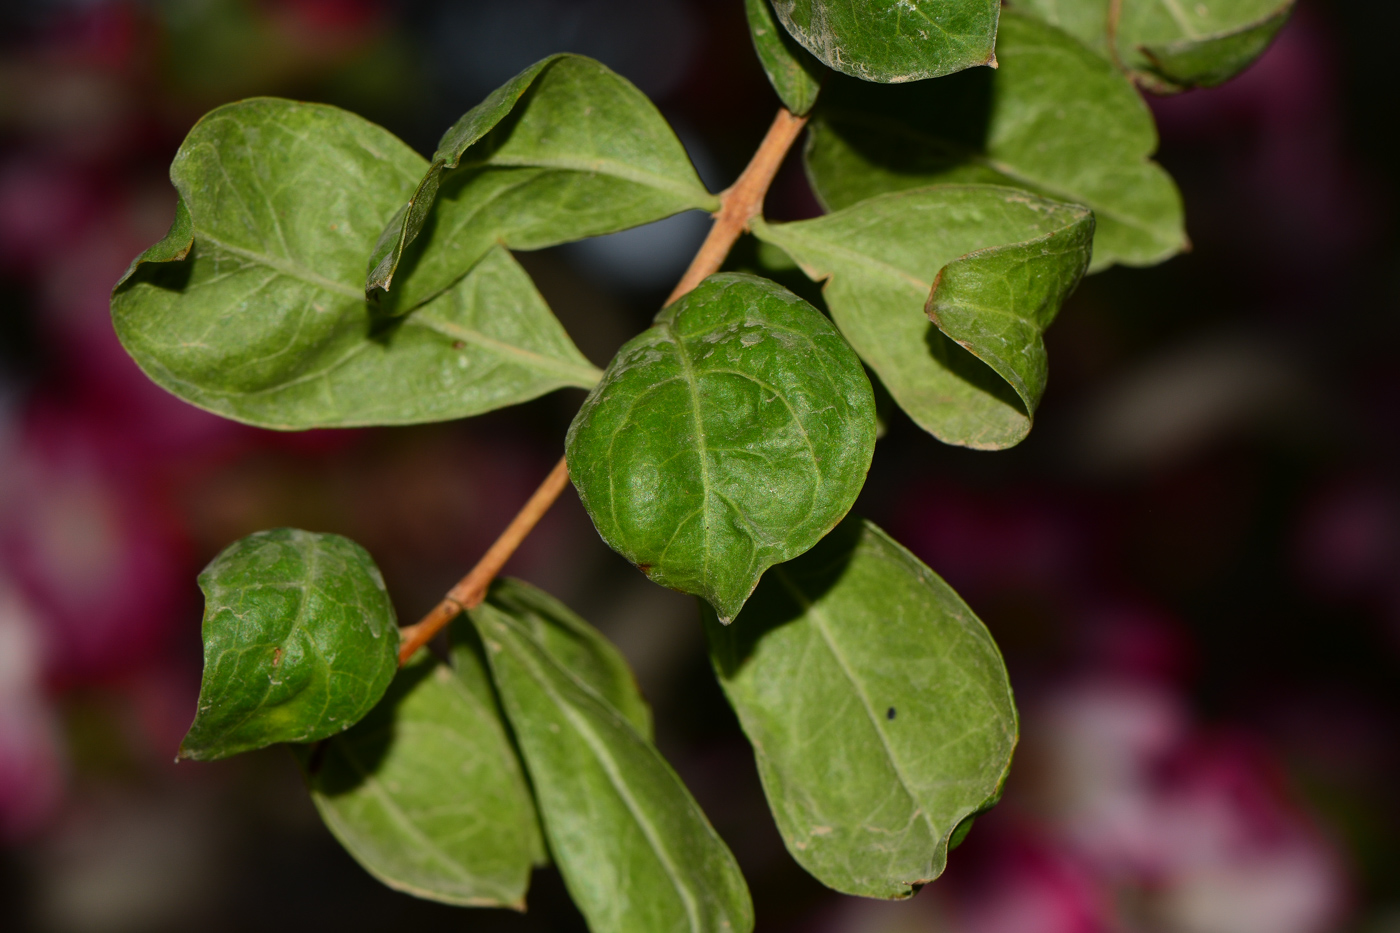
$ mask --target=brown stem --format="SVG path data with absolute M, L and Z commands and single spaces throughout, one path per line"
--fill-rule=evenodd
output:
M 1110 59 L 1113 64 L 1121 70 L 1126 71 L 1122 62 L 1118 48 L 1118 33 L 1121 20 L 1122 0 L 1110 0 L 1107 13 L 1106 34 Z
M 666 301 L 667 306 L 687 293 L 720 268 L 736 240 L 754 218 L 761 214 L 765 197 L 777 171 L 791 146 L 807 122 L 807 117 L 794 115 L 785 108 L 780 108 L 763 141 L 736 182 L 721 195 L 721 209 L 715 213 L 713 226 L 682 278 Z
M 719 269 L 739 236 L 762 211 L 765 196 L 780 165 L 807 121 L 781 107 L 761 144 L 737 181 L 721 195 L 721 208 L 714 215 L 714 223 L 699 251 L 665 304 L 669 305 Z M 417 623 L 401 629 L 399 661 L 401 665 L 463 611 L 480 605 L 493 579 L 569 483 L 566 460 L 561 460 L 475 567 L 453 587 L 441 601 Z
M 462 611 L 474 608 L 482 602 L 491 582 L 530 532 L 549 509 L 568 484 L 568 474 L 566 460 L 561 458 L 541 485 L 481 559 L 421 621 L 400 630 L 400 665 L 407 660 Z

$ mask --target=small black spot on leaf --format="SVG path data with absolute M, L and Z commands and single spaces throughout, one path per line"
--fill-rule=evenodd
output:
M 891 720 L 895 719 L 896 715 L 896 710 L 893 706 L 887 709 L 887 719 Z

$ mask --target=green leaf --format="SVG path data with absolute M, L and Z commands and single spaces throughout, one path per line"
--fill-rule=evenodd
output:
M 754 223 L 755 235 L 786 250 L 814 280 L 827 279 L 823 294 L 836 324 L 904 410 L 921 427 L 948 443 L 983 449 L 1002 449 L 1025 438 L 1045 387 L 1047 363 L 1042 334 L 1088 266 L 1094 218 L 1086 208 L 1042 199 L 1021 190 L 983 185 L 944 185 L 879 196 L 817 219 L 783 224 Z
M 452 665 L 443 664 L 422 650 L 399 674 L 378 706 L 355 727 L 320 746 L 296 747 L 315 805 L 333 834 L 369 873 L 393 889 L 448 904 L 523 908 L 532 866 L 545 862 L 545 850 L 529 787 L 499 712 L 479 643 L 469 625 L 459 623 L 452 628 Z
M 999 68 L 906 87 L 881 89 L 837 78 L 828 83 L 811 130 L 806 156 L 809 173 L 820 199 L 831 209 L 843 208 L 880 193 L 943 183 L 984 183 L 1010 185 L 1093 208 L 1097 223 L 1092 271 L 1117 263 L 1136 266 L 1155 264 L 1187 248 L 1181 198 L 1169 175 L 1150 158 L 1158 143 L 1151 113 L 1124 75 L 1067 34 L 1027 17 L 1004 11 L 998 42 Z
M 112 296 L 113 325 L 127 350 L 154 381 L 190 403 L 241 422 L 280 429 L 424 422 L 462 417 L 531 399 L 561 386 L 591 387 L 599 374 L 576 349 L 523 272 L 504 249 L 494 248 L 454 287 L 406 318 L 391 321 L 373 315 L 360 290 L 363 262 L 376 234 L 419 172 L 424 162 L 383 129 L 335 108 L 259 98 L 217 109 L 196 125 L 178 152 L 170 174 L 182 198 L 170 235 L 139 257 Z
M 778 18 L 792 35 L 821 62 L 838 71 L 870 82 L 901 83 L 942 76 L 975 66 L 995 64 L 994 46 L 1000 0 L 871 0 L 859 4 L 837 0 L 771 0 Z
M 179 758 L 214 760 L 280 742 L 306 742 L 328 737 L 351 727 L 377 704 L 397 669 L 398 638 L 394 611 L 377 567 L 365 549 L 341 536 L 285 528 L 255 533 L 227 547 L 198 576 L 206 600 L 203 624 L 204 670 L 196 717 L 180 748 Z
M 669 931 L 747 933 L 753 928 L 752 906 L 744 880 L 733 857 L 675 773 L 656 750 L 614 706 L 562 664 L 535 633 L 535 625 L 493 597 L 470 613 L 486 647 L 495 682 L 527 767 L 550 848 L 571 895 L 594 933 L 665 933 Z
M 862 486 L 874 452 L 875 416 L 872 389 L 856 355 L 830 322 L 809 304 L 774 283 L 748 274 L 715 275 L 657 315 L 656 324 L 621 348 L 575 418 L 566 441 L 569 471 L 584 505 L 604 540 L 659 584 L 706 597 L 726 622 L 734 617 L 766 568 L 810 549 L 849 510 Z
M 975 615 L 939 577 L 873 524 L 850 518 L 804 557 L 771 569 L 736 623 L 725 628 L 706 612 L 713 662 L 722 685 L 752 743 L 765 793 L 791 856 L 823 883 L 847 894 L 899 899 L 942 874 L 957 827 L 997 802 L 1018 737 L 1017 716 L 1007 675 L 995 642 Z
M 798 44 L 776 20 L 769 0 L 745 0 L 748 23 L 757 56 L 771 84 L 786 108 L 795 115 L 803 115 L 809 112 L 816 101 L 826 70 L 814 57 Z
M 371 255 L 365 291 L 393 288 L 393 297 L 384 299 L 385 312 L 404 314 L 447 288 L 498 242 L 515 249 L 536 249 L 651 222 L 690 209 L 718 210 L 718 200 L 705 189 L 680 142 L 652 103 L 630 83 L 591 58 L 559 54 L 531 66 L 468 113 L 445 134 L 431 164 L 409 201 L 386 227 Z
M 1148 89 L 1166 94 L 1198 86 L 1213 86 L 1223 83 L 1249 66 L 1262 54 L 1291 15 L 1295 0 L 1211 0 L 1207 4 L 1180 0 L 1121 0 L 1115 23 L 1111 0 L 1017 0 L 1016 7 L 1030 12 L 1080 38 L 1106 58 L 1119 64 Z
M 118 288 L 130 278 L 142 264 L 150 262 L 159 263 L 182 261 L 187 258 L 194 244 L 194 234 L 193 223 L 183 199 L 177 196 L 176 211 L 175 217 L 166 235 L 159 241 L 137 256 L 131 263 L 114 288 Z
M 522 581 L 502 577 L 493 583 L 489 595 L 493 605 L 505 612 L 554 658 L 557 663 L 598 694 L 624 717 L 640 735 L 649 740 L 653 731 L 651 710 L 641 695 L 631 669 L 619 651 L 600 633 L 566 606 L 547 593 Z

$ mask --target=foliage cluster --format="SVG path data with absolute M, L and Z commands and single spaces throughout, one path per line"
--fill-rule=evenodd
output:
M 1274 0 L 938 0 L 745 0 L 755 49 L 784 107 L 744 176 L 719 196 L 706 190 L 666 120 L 634 86 L 596 61 L 562 53 L 533 64 L 461 117 L 427 161 L 382 128 L 334 107 L 275 99 L 244 100 L 211 111 L 190 131 L 170 170 L 180 201 L 168 236 L 139 256 L 112 294 L 112 316 L 123 344 L 151 379 L 192 404 L 249 424 L 280 430 L 415 423 L 468 417 L 572 386 L 590 390 L 565 439 L 567 472 L 602 538 L 657 583 L 699 596 L 716 674 L 752 743 L 773 815 L 791 855 L 824 884 L 851 894 L 898 899 L 937 877 L 977 814 L 996 803 L 1017 741 L 1017 715 L 999 650 L 975 615 L 937 575 L 874 525 L 848 514 L 866 478 L 879 434 L 872 375 L 915 423 L 947 443 L 995 451 L 1026 437 L 1047 383 L 1044 331 L 1086 272 L 1160 262 L 1187 247 L 1179 191 L 1152 157 L 1156 130 L 1139 90 L 1163 93 L 1222 82 L 1257 58 L 1291 10 Z M 261 532 L 230 545 L 199 578 L 206 597 L 204 685 L 181 757 L 210 760 L 281 742 L 292 744 L 324 822 L 366 869 L 391 887 L 451 904 L 523 907 L 531 868 L 552 860 L 594 931 L 751 930 L 752 907 L 738 864 L 651 740 L 651 715 L 618 651 L 568 608 L 523 581 L 490 579 L 565 482 L 560 468 L 482 564 L 423 623 L 401 632 L 374 560 L 346 538 L 290 529 Z M 608 233 L 697 209 L 717 215 L 712 234 L 669 304 L 599 372 L 577 349 L 512 254 Z M 828 214 L 783 224 L 762 217 L 762 197 L 785 151 L 806 126 L 805 169 Z M 763 276 L 717 270 L 742 229 L 761 240 L 766 256 L 823 284 L 824 312 Z M 445 650 L 421 647 L 446 625 Z

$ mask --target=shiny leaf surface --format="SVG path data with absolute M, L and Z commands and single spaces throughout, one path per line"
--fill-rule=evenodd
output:
M 277 429 L 409 423 L 464 417 L 529 399 L 563 385 L 590 387 L 598 375 L 572 344 L 525 274 L 503 249 L 494 248 L 454 287 L 406 318 L 389 320 L 373 313 L 360 292 L 364 260 L 376 235 L 422 170 L 423 161 L 388 132 L 337 108 L 257 98 L 219 108 L 199 122 L 182 145 L 170 172 L 181 199 L 172 233 L 141 256 L 112 294 L 114 326 L 125 347 L 154 381 L 189 402 L 235 420 Z
M 868 0 L 859 4 L 837 0 L 773 0 L 774 11 L 788 31 L 821 62 L 840 72 L 871 82 L 902 83 L 945 75 L 971 67 L 993 63 L 1000 0 Z
M 983 449 L 1000 449 L 1025 438 L 1046 383 L 1047 363 L 1042 334 L 1089 264 L 1094 217 L 1082 207 L 1042 199 L 1021 190 L 981 185 L 946 185 L 879 196 L 817 219 L 783 224 L 756 223 L 755 235 L 784 249 L 814 280 L 827 280 L 823 295 L 841 331 L 914 421 L 945 442 Z
M 404 314 L 448 288 L 498 242 L 515 249 L 535 249 L 648 223 L 688 209 L 716 210 L 719 201 L 705 190 L 679 140 L 653 104 L 629 82 L 592 59 L 562 54 L 535 64 L 500 89 L 448 130 L 413 196 L 387 226 L 373 251 L 365 290 L 390 289 L 381 304 L 386 314 Z
M 837 78 L 828 83 L 814 121 L 806 157 L 809 173 L 819 197 L 831 210 L 847 207 L 876 194 L 940 183 L 988 183 L 1018 186 L 1050 198 L 1084 204 L 1094 210 L 1097 224 L 1093 270 L 1114 264 L 1151 265 L 1186 248 L 1181 198 L 1169 175 L 1150 158 L 1158 141 L 1151 113 L 1126 77 L 1070 35 L 1035 20 L 1005 11 L 998 41 L 999 68 L 906 87 L 883 89 Z
M 726 693 L 754 747 L 764 789 L 789 853 L 819 880 L 841 892 L 870 897 L 901 898 L 942 873 L 955 829 L 998 799 L 1018 736 L 1017 716 L 1005 667 L 990 634 L 963 601 L 934 573 L 874 525 L 851 518 L 802 558 L 771 569 L 743 612 L 730 627 L 719 626 L 707 612 L 712 659 Z
M 856 499 L 873 455 L 876 423 L 872 390 L 854 351 L 821 313 L 779 285 L 750 275 L 714 275 L 659 314 L 653 327 L 622 347 L 572 423 L 566 445 L 570 475 L 602 538 L 660 584 L 705 597 L 725 621 L 734 617 L 766 568 L 806 551 L 839 521 Z
M 181 745 L 179 757 L 200 760 L 221 758 L 280 742 L 304 742 L 328 737 L 351 727 L 375 706 L 392 679 L 397 665 L 398 638 L 394 611 L 376 565 L 365 550 L 347 538 L 292 529 L 279 529 L 252 534 L 223 550 L 200 575 L 198 582 L 206 598 L 203 624 L 204 670 L 195 720 Z
M 573 898 L 594 933 L 748 932 L 753 928 L 752 904 L 736 862 L 674 772 L 656 750 L 609 701 L 568 670 L 535 633 L 535 624 L 493 596 L 470 614 L 484 642 L 497 688 L 529 772 L 550 849 Z

